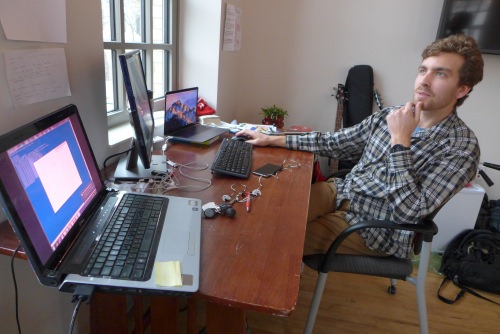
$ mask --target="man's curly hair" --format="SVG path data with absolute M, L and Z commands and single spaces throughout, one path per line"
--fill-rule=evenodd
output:
M 463 57 L 464 61 L 463 65 L 460 71 L 460 75 L 459 84 L 467 86 L 471 88 L 468 94 L 457 100 L 456 106 L 461 106 L 471 92 L 473 87 L 483 79 L 483 70 L 484 64 L 482 55 L 474 38 L 461 34 L 455 34 L 435 41 L 425 48 L 422 53 L 422 59 L 438 55 L 442 53 L 452 53 L 457 54 Z

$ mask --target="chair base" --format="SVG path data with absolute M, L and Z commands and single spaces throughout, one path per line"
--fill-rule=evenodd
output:
M 418 269 L 416 277 L 409 275 L 403 279 L 406 281 L 413 284 L 416 288 L 416 293 L 420 330 L 420 334 L 428 334 L 428 321 L 426 303 L 425 286 L 431 251 L 431 242 L 423 242 L 420 257 Z M 317 281 L 306 324 L 304 334 L 312 334 L 313 332 L 315 322 L 328 277 L 328 273 L 319 272 Z M 396 293 L 396 278 L 391 278 L 391 284 L 388 288 L 388 293 L 392 294 Z M 305 256 L 304 261 L 307 266 L 310 263 L 316 263 L 316 261 L 311 261 L 312 257 Z M 351 272 L 357 274 L 361 274 L 358 272 Z

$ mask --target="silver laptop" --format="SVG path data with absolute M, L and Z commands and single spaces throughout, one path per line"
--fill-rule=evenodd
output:
M 177 294 L 188 294 L 198 291 L 199 285 L 201 211 L 201 201 L 197 199 L 118 191 L 114 191 L 105 187 L 76 106 L 69 105 L 44 117 L 1 136 L 0 141 L 0 185 L 2 205 L 41 284 L 56 287 L 63 291 L 72 292 L 79 285 L 88 284 L 108 291 Z M 131 205 L 132 200 L 140 200 L 139 206 Z M 138 226 L 139 222 L 148 224 Z
M 180 90 L 166 92 L 165 99 L 164 136 L 168 136 L 177 141 L 200 144 L 208 143 L 214 138 L 228 131 L 227 130 L 215 127 L 201 125 L 196 122 L 196 113 L 198 97 L 198 88 L 194 87 Z

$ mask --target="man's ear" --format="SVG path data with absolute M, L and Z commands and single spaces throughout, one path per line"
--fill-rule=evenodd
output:
M 461 85 L 457 91 L 457 100 L 463 97 L 468 94 L 471 90 L 471 87 L 463 85 L 462 87 Z

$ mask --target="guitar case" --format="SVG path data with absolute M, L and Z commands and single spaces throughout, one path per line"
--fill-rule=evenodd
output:
M 344 128 L 353 126 L 359 123 L 372 114 L 373 104 L 374 100 L 381 111 L 382 107 L 382 101 L 378 92 L 374 87 L 374 74 L 371 65 L 357 65 L 350 68 L 344 85 L 339 83 L 336 90 L 337 106 L 337 111 L 335 123 L 335 131 L 337 131 L 342 127 Z M 357 161 L 328 159 L 330 176 L 338 177 L 342 177 L 353 168 Z
M 344 88 L 344 101 L 342 117 L 342 123 L 344 128 L 356 125 L 372 114 L 374 93 L 374 79 L 373 68 L 369 65 L 356 65 L 349 69 Z M 355 165 L 357 161 L 341 160 L 337 163 L 340 170 L 350 170 Z
M 349 69 L 344 88 L 344 97 L 343 122 L 343 126 L 344 128 L 356 125 L 372 114 L 374 91 L 374 76 L 372 67 L 369 65 L 356 65 Z

